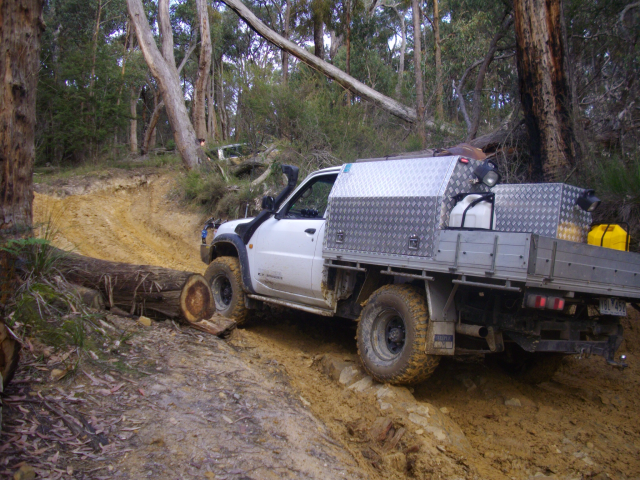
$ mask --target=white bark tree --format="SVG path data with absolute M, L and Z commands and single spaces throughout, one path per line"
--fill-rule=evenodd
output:
M 197 9 L 199 20 L 201 42 L 200 43 L 200 53 L 198 70 L 194 93 L 193 114 L 193 124 L 198 139 L 205 139 L 207 136 L 207 127 L 205 110 L 206 102 L 206 91 L 209 84 L 209 74 L 211 66 L 211 57 L 212 49 L 209 22 L 208 8 L 206 0 L 196 0 Z
M 172 129 L 177 148 L 182 158 L 184 166 L 189 170 L 198 166 L 207 158 L 197 142 L 197 137 L 186 108 L 183 94 L 175 64 L 173 53 L 173 44 L 170 23 L 168 23 L 168 0 L 159 0 L 159 15 L 163 54 L 158 50 L 142 4 L 140 0 L 127 0 L 128 11 L 137 36 L 139 45 L 147 64 L 159 87 L 165 106 L 170 125 Z M 168 48 L 170 38 L 171 49 Z

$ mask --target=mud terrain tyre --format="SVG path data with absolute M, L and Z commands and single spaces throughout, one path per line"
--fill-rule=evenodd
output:
M 561 353 L 545 352 L 528 352 L 524 350 L 519 346 L 514 344 L 507 344 L 504 352 L 489 359 L 491 363 L 495 363 L 507 373 L 521 382 L 531 384 L 537 384 L 550 381 L 561 365 L 566 355 Z
M 439 363 L 439 356 L 425 354 L 428 319 L 428 311 L 425 298 L 418 289 L 410 285 L 385 285 L 372 294 L 362 312 L 358 323 L 357 336 L 358 353 L 366 372 L 376 380 L 383 383 L 402 384 L 412 384 L 421 382 L 431 375 Z
M 216 258 L 207 268 L 204 275 L 211 288 L 215 304 L 216 310 L 220 314 L 233 320 L 240 324 L 246 320 L 249 312 L 245 305 L 245 295 L 242 286 L 242 276 L 240 264 L 238 258 L 225 256 Z

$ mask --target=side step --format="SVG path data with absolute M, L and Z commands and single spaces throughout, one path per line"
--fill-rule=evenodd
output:
M 267 303 L 269 303 L 287 307 L 315 314 L 325 316 L 334 316 L 335 312 L 331 310 L 315 307 L 305 305 L 285 300 L 273 298 L 255 294 L 244 294 L 249 298 Z

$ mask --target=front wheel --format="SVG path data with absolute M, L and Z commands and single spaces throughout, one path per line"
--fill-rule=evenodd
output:
M 418 289 L 410 285 L 385 285 L 373 293 L 363 310 L 359 320 L 357 333 L 358 353 L 365 369 L 374 379 L 382 383 L 409 384 L 421 382 L 430 376 L 438 365 L 440 357 L 426 354 L 426 337 L 428 321 L 428 311 L 425 298 Z
M 248 310 L 245 305 L 245 296 L 242 287 L 242 278 L 241 267 L 238 258 L 232 257 L 218 257 L 208 267 L 204 275 L 211 288 L 216 310 L 220 314 L 233 320 L 238 324 L 240 324 L 245 321 L 248 315 Z

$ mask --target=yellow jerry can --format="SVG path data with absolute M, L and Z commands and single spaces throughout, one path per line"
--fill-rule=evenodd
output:
M 600 246 L 607 248 L 615 249 L 625 251 L 629 250 L 630 237 L 627 232 L 619 224 L 601 224 L 593 227 L 588 235 L 588 244 Z

